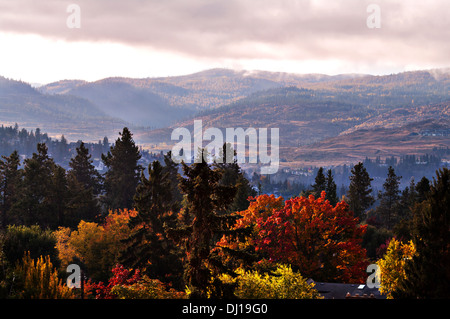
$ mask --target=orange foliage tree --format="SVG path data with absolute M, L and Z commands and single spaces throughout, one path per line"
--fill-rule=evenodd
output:
M 236 222 L 235 228 L 252 227 L 252 232 L 245 242 L 234 242 L 225 237 L 217 245 L 233 248 L 253 247 L 258 254 L 260 259 L 267 259 L 274 262 L 289 264 L 304 276 L 312 278 L 317 281 L 363 282 L 367 276 L 365 270 L 368 264 L 365 249 L 361 248 L 362 237 L 366 229 L 366 225 L 358 225 L 358 219 L 354 217 L 347 204 L 343 201 L 333 206 L 325 198 L 326 192 L 322 192 L 321 197 L 315 198 L 311 195 L 307 197 L 297 197 L 283 202 L 283 198 L 265 195 L 252 198 L 248 210 L 236 213 L 243 217 Z
M 135 216 L 138 213 L 134 210 L 123 209 L 125 210 L 110 211 L 102 224 L 90 222 L 81 221 L 75 231 L 69 228 L 61 227 L 55 232 L 57 240 L 56 246 L 61 262 L 61 267 L 64 268 L 78 260 L 82 262 L 86 268 L 87 274 L 90 277 L 97 280 L 105 280 L 110 277 L 112 267 L 119 261 L 120 255 L 124 247 L 123 240 L 128 237 L 130 230 L 128 223 L 131 216 Z
M 358 219 L 354 217 L 347 204 L 343 201 L 338 203 L 333 207 L 325 197 L 325 192 L 322 192 L 321 197 L 316 199 L 311 195 L 307 197 L 297 197 L 286 201 L 285 206 L 264 220 L 260 217 L 257 221 L 259 231 L 258 236 L 255 240 L 256 250 L 264 252 L 271 260 L 290 264 L 301 272 L 303 276 L 310 277 L 318 281 L 363 282 L 367 275 L 365 271 L 367 264 L 366 251 L 361 247 L 362 237 L 366 229 L 366 225 L 358 225 Z
M 256 197 L 249 197 L 250 204 L 247 210 L 234 213 L 239 216 L 232 230 L 238 229 L 251 228 L 250 235 L 246 237 L 246 240 L 242 241 L 232 239 L 228 236 L 223 236 L 221 240 L 216 244 L 221 247 L 227 247 L 233 249 L 245 249 L 254 246 L 254 238 L 256 238 L 259 231 L 257 224 L 257 219 L 265 220 L 276 211 L 282 209 L 284 205 L 284 200 L 281 196 L 277 198 L 273 194 L 271 195 L 264 194 Z

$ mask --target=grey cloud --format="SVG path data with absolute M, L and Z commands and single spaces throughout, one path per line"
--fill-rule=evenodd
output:
M 224 59 L 257 58 L 314 59 L 334 58 L 366 63 L 383 59 L 413 64 L 416 60 L 447 64 L 450 50 L 450 28 L 447 15 L 450 10 L 450 0 L 416 0 L 300 0 L 296 1 L 280 0 L 180 0 L 156 1 L 134 0 L 125 1 L 113 0 L 54 0 L 44 1 L 22 0 L 0 0 L 0 30 L 23 33 L 32 33 L 74 41 L 112 41 L 144 46 L 181 53 L 201 58 L 220 58 Z M 81 6 L 82 28 L 75 30 L 66 28 L 66 7 L 73 2 Z M 366 25 L 367 7 L 371 2 L 381 6 L 382 29 L 368 29 Z

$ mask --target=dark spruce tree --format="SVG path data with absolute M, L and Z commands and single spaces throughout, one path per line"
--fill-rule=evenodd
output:
M 216 246 L 217 241 L 225 234 L 230 235 L 233 231 L 229 229 L 235 224 L 236 216 L 227 212 L 236 194 L 236 186 L 223 185 L 221 181 L 223 177 L 219 169 L 213 169 L 203 160 L 202 160 L 189 166 L 182 162 L 184 176 L 180 180 L 180 189 L 185 196 L 186 201 L 179 219 L 179 224 L 176 228 L 168 229 L 169 236 L 177 243 L 182 246 L 186 253 L 185 262 L 184 280 L 191 292 L 189 298 L 212 298 L 233 297 L 234 286 L 222 283 L 218 278 L 221 274 L 227 273 L 231 275 L 235 275 L 231 267 L 225 262 L 222 253 L 234 259 L 238 253 L 225 250 Z
M 72 175 L 68 174 L 67 178 L 68 196 L 64 217 L 64 221 L 62 225 L 75 229 L 81 220 L 89 222 L 98 221 L 98 216 L 101 212 L 99 202 L 90 188 L 87 188 Z
M 170 151 L 164 155 L 164 161 L 163 174 L 165 174 L 170 184 L 170 194 L 171 200 L 173 205 L 178 205 L 181 206 L 181 201 L 182 203 L 183 196 L 178 186 L 179 182 L 179 164 L 174 162 L 172 158 L 172 152 Z M 177 206 L 173 206 L 174 211 L 178 211 L 180 207 Z
M 91 189 L 94 195 L 99 195 L 101 191 L 102 182 L 102 178 L 99 172 L 96 170 L 88 150 L 82 141 L 76 149 L 76 155 L 70 160 L 69 165 L 70 169 L 68 175 L 72 176 L 80 183 L 86 188 Z
M 245 178 L 244 172 L 241 171 L 238 176 L 236 183 L 237 190 L 236 195 L 230 208 L 230 212 L 239 212 L 248 209 L 250 203 L 248 199 L 249 197 L 253 197 L 257 195 L 257 192 L 253 188 L 246 177 Z
M 339 200 L 338 201 L 337 192 L 337 187 L 334 181 L 331 168 L 327 172 L 326 181 L 326 185 L 325 189 L 326 193 L 326 199 L 328 199 L 331 205 L 335 206 Z
M 49 199 L 52 189 L 52 175 L 55 165 L 54 161 L 48 155 L 48 150 L 45 144 L 37 143 L 37 153 L 33 153 L 31 158 L 25 159 L 23 172 L 22 195 L 18 203 L 18 216 L 21 224 L 28 225 L 32 225 L 37 224 L 44 228 L 54 224 L 56 219 L 51 208 L 51 202 Z
M 19 168 L 20 164 L 20 158 L 17 151 L 13 151 L 10 156 L 2 156 L 2 160 L 0 160 L 0 197 L 1 209 L 0 228 L 5 229 L 8 224 L 13 223 L 17 223 L 14 212 L 15 206 L 19 198 L 22 172 Z
M 373 180 L 369 175 L 367 171 L 362 162 L 360 162 L 352 168 L 351 173 L 352 175 L 349 177 L 350 181 L 349 187 L 347 195 L 347 202 L 350 208 L 353 212 L 355 217 L 357 217 L 361 220 L 365 219 L 363 213 L 364 215 L 365 210 L 369 208 L 375 201 L 374 197 L 372 196 L 371 181 Z
M 411 178 L 409 186 L 405 187 L 404 191 L 401 191 L 401 195 L 397 206 L 398 210 L 398 215 L 400 220 L 409 220 L 412 216 L 412 210 L 414 206 L 418 201 L 418 194 L 417 189 L 414 178 Z
M 417 202 L 421 202 L 425 200 L 428 193 L 429 193 L 430 189 L 430 182 L 425 176 L 417 183 L 416 187 L 417 197 Z
M 136 146 L 131 133 L 126 126 L 113 146 L 110 147 L 110 151 L 106 155 L 102 154 L 102 159 L 108 170 L 105 174 L 104 185 L 106 194 L 104 200 L 107 209 L 113 209 L 126 208 L 131 209 L 133 205 L 133 198 L 140 178 L 140 174 L 142 167 L 137 163 L 141 157 L 138 146 Z
M 230 186 L 236 186 L 236 195 L 232 203 L 229 208 L 230 212 L 242 211 L 247 209 L 249 205 L 248 197 L 252 196 L 256 196 L 256 192 L 252 187 L 246 178 L 244 173 L 237 162 L 236 155 L 236 151 L 232 148 L 230 143 L 224 143 L 223 147 L 220 150 L 218 158 L 213 164 L 214 169 L 218 170 L 222 175 L 220 183 L 221 185 Z
M 69 193 L 66 172 L 64 168 L 60 166 L 55 164 L 52 171 L 52 178 L 48 198 L 50 209 L 53 212 L 54 220 L 51 227 L 54 228 L 65 225 L 65 220 L 66 208 L 68 203 Z
M 60 139 L 59 143 L 56 144 L 56 148 L 54 150 L 54 159 L 57 163 L 61 163 L 65 161 L 65 159 L 68 154 L 68 144 L 66 139 L 63 134 Z M 37 136 L 37 129 L 36 131 L 36 138 Z
M 388 174 L 383 186 L 384 191 L 379 193 L 380 205 L 376 208 L 377 212 L 382 218 L 387 228 L 391 229 L 397 217 L 397 213 L 400 197 L 400 191 L 399 187 L 401 176 L 397 176 L 393 167 L 391 165 L 388 169 Z
M 172 200 L 172 183 L 169 172 L 164 170 L 159 161 L 155 161 L 148 167 L 149 175 L 147 179 L 142 172 L 141 181 L 137 187 L 134 199 L 134 207 L 138 213 L 135 217 L 130 218 L 129 225 L 132 231 L 129 237 L 123 242 L 127 243 L 127 248 L 123 253 L 121 257 L 123 264 L 130 267 L 145 269 L 145 273 L 151 278 L 155 278 L 165 282 L 169 282 L 178 289 L 183 289 L 181 274 L 183 270 L 180 251 L 172 241 L 168 239 L 165 231 L 165 227 L 174 227 L 176 222 L 176 214 L 180 204 Z
M 401 194 L 400 198 L 398 202 L 395 206 L 396 214 L 398 219 L 394 226 L 393 225 L 393 230 L 395 237 L 400 239 L 403 241 L 410 241 L 411 237 L 412 213 L 415 205 L 418 201 L 418 195 L 414 178 L 412 178 L 409 186 L 405 187 Z
M 315 198 L 319 198 L 321 196 L 321 192 L 326 190 L 327 183 L 326 182 L 326 176 L 325 178 L 323 167 L 320 167 L 315 178 L 315 182 L 312 186 L 313 191 L 312 195 L 313 194 Z
M 393 293 L 393 298 L 424 299 L 430 298 L 435 299 L 446 299 L 450 298 L 450 171 L 447 167 L 437 171 L 435 178 L 426 199 L 415 206 L 414 210 L 413 225 L 412 229 L 413 239 L 417 254 L 411 259 L 406 262 L 405 269 L 406 278 L 399 281 L 397 288 Z
M 88 150 L 82 141 L 80 145 L 76 150 L 77 154 L 71 160 L 69 164 L 71 169 L 67 172 L 68 195 L 68 201 L 66 206 L 64 226 L 65 225 L 72 228 L 75 228 L 81 220 L 92 222 L 96 219 L 96 216 L 100 214 L 100 209 L 98 197 L 101 191 L 101 176 L 97 171 L 92 163 L 91 156 Z

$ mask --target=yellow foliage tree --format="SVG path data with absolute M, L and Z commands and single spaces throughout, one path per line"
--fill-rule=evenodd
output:
M 112 267 L 117 263 L 124 245 L 121 241 L 128 237 L 130 230 L 128 223 L 130 216 L 134 216 L 137 212 L 133 210 L 123 209 L 125 210 L 110 211 L 103 224 L 81 221 L 78 225 L 77 229 L 73 231 L 68 228 L 60 227 L 55 233 L 57 240 L 56 245 L 61 263 L 61 267 L 64 269 L 76 259 L 80 260 L 87 268 L 88 274 L 91 278 L 104 281 L 109 278 Z
M 294 272 L 290 266 L 283 265 L 279 265 L 273 274 L 263 273 L 256 271 L 246 271 L 240 268 L 235 272 L 239 275 L 234 279 L 227 275 L 225 275 L 220 279 L 227 282 L 233 282 L 237 284 L 235 291 L 235 296 L 241 299 L 320 299 L 322 298 L 314 287 L 314 283 L 309 284 L 298 272 Z
M 19 279 L 18 290 L 16 294 L 18 298 L 31 299 L 72 299 L 74 296 L 70 288 L 58 278 L 57 272 L 50 260 L 50 256 L 41 256 L 36 260 L 32 259 L 28 251 L 24 256 L 21 262 L 16 265 L 15 272 Z
M 392 293 L 396 288 L 400 280 L 406 278 L 405 267 L 406 261 L 414 256 L 416 252 L 415 246 L 412 241 L 404 243 L 393 238 L 389 244 L 385 256 L 376 263 L 380 268 L 380 293 L 385 294 L 388 299 L 392 299 Z

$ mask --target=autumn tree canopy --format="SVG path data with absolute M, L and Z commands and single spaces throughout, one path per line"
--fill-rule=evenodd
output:
M 253 233 L 246 241 L 238 243 L 229 241 L 224 237 L 220 244 L 234 248 L 238 246 L 248 248 L 252 245 L 261 258 L 265 258 L 278 263 L 290 264 L 303 275 L 319 281 L 336 281 L 345 282 L 354 281 L 361 282 L 366 276 L 364 268 L 367 264 L 366 251 L 361 247 L 362 237 L 367 226 L 359 225 L 359 220 L 355 218 L 345 202 L 340 202 L 333 206 L 325 198 L 325 192 L 322 192 L 321 197 L 316 199 L 313 195 L 306 197 L 296 197 L 284 202 L 282 197 L 263 195 L 253 198 L 248 209 L 238 213 L 242 218 L 237 221 L 235 228 L 253 227 Z

